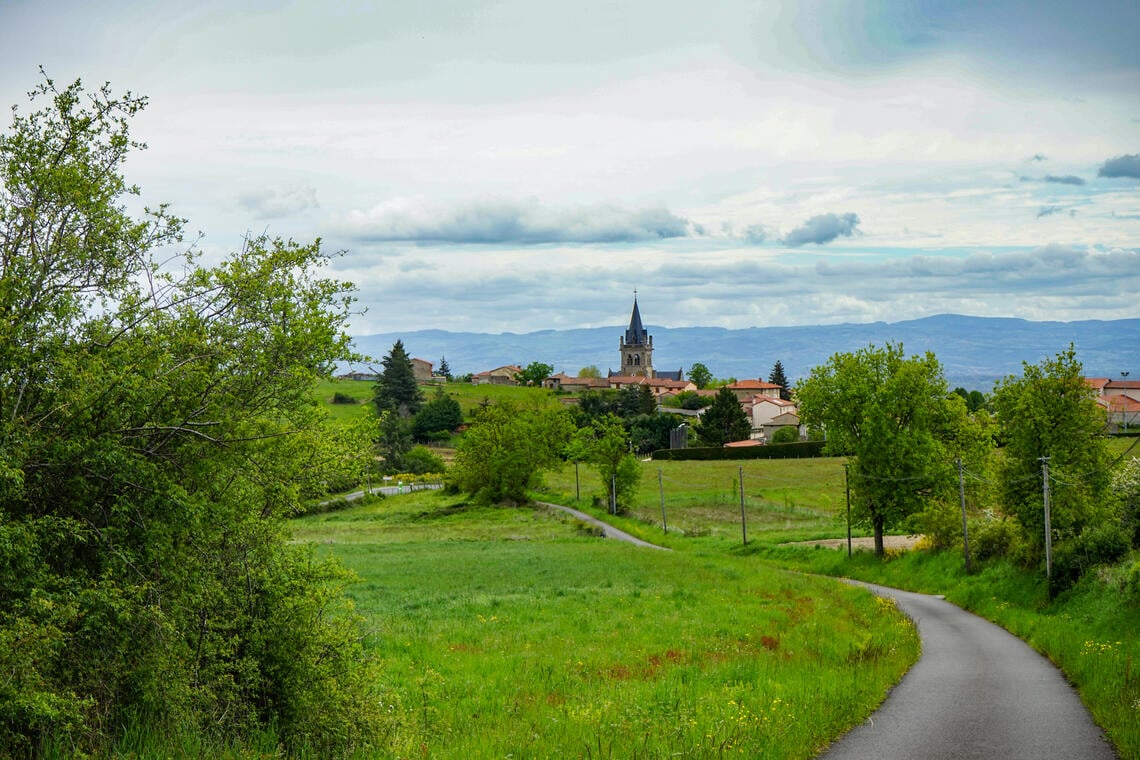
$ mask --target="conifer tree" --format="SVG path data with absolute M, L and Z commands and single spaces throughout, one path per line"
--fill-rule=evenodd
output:
M 411 360 L 407 353 L 401 340 L 397 339 L 389 353 L 382 361 L 384 369 L 379 378 L 374 389 L 374 403 L 379 413 L 391 412 L 403 419 L 413 416 L 419 409 L 423 402 L 423 396 L 416 381 Z
M 790 400 L 791 396 L 788 385 L 788 383 L 781 360 L 777 360 L 769 376 L 769 382 L 776 385 L 780 386 L 780 398 L 784 400 Z

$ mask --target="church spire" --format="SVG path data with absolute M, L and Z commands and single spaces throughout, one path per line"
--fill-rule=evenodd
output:
M 629 326 L 625 334 L 625 339 L 624 343 L 627 345 L 643 345 L 648 343 L 648 336 L 647 331 L 643 326 L 638 306 L 636 289 L 634 292 L 634 303 Z

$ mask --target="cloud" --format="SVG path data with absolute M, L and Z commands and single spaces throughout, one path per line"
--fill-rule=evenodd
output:
M 1106 160 L 1098 171 L 1098 177 L 1115 178 L 1135 178 L 1140 179 L 1140 154 L 1126 154 Z
M 266 219 L 274 219 L 297 215 L 311 209 L 319 208 L 315 190 L 311 187 L 280 187 L 249 191 L 238 196 L 237 203 L 239 207 L 252 214 L 255 218 Z
M 758 245 L 764 243 L 768 236 L 768 229 L 762 225 L 756 224 L 748 226 L 744 231 L 744 239 L 748 244 Z
M 839 215 L 830 213 L 811 217 L 801 226 L 793 230 L 785 236 L 783 240 L 784 244 L 795 247 L 801 246 L 809 243 L 824 244 L 832 241 L 841 236 L 851 237 L 854 233 L 860 221 L 857 215 L 853 213 Z
M 1047 156 L 1041 153 L 1037 153 L 1032 156 L 1030 160 L 1037 162 L 1047 161 Z
M 1036 215 L 1036 218 L 1040 218 L 1056 214 L 1063 212 L 1066 208 L 1065 206 L 1053 205 L 1042 206 Z
M 686 219 L 673 214 L 662 206 L 632 210 L 610 205 L 583 206 L 570 208 L 547 208 L 534 199 L 524 201 L 494 200 L 470 202 L 449 207 L 431 206 L 412 201 L 395 201 L 382 204 L 367 212 L 353 212 L 342 221 L 347 233 L 358 240 L 382 242 L 428 242 L 458 244 L 470 243 L 481 244 L 607 243 L 638 242 L 684 237 L 695 233 L 696 228 Z
M 1082 186 L 1086 184 L 1086 182 L 1083 178 L 1073 175 L 1064 175 L 1060 176 L 1054 175 L 1046 175 L 1043 180 L 1048 183 L 1067 184 L 1067 185 Z

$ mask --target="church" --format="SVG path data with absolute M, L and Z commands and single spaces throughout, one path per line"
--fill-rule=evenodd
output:
M 633 307 L 629 326 L 620 340 L 620 371 L 616 374 L 626 377 L 643 377 L 651 379 L 662 379 L 678 381 L 682 380 L 682 370 L 658 372 L 654 370 L 652 361 L 653 349 L 653 338 L 644 327 L 640 313 L 635 290 Z M 615 374 L 611 371 L 611 377 Z

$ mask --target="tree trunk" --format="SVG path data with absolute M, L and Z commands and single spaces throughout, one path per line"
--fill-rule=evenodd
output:
M 884 528 L 884 519 L 880 516 L 873 517 L 874 541 L 874 550 L 876 555 L 881 557 L 885 553 L 883 532 Z

